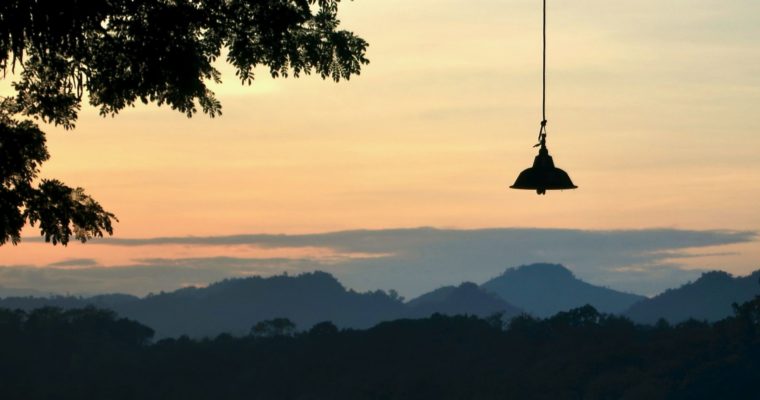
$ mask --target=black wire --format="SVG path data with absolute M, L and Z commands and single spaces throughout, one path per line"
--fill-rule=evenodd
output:
M 542 120 L 545 125 L 546 121 L 546 0 L 543 0 L 543 63 L 542 86 L 543 90 L 542 97 Z
M 541 146 L 544 147 L 546 138 L 546 126 L 547 122 L 546 117 L 546 0 L 543 0 L 543 37 L 542 70 L 542 119 L 538 137 L 539 143 L 533 147 Z

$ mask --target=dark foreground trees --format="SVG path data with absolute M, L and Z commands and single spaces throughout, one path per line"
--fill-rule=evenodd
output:
M 735 316 L 713 324 L 691 321 L 677 325 L 638 326 L 623 318 L 600 314 L 588 306 L 543 319 L 521 316 L 503 326 L 499 318 L 449 317 L 434 315 L 428 319 L 391 321 L 363 331 L 339 330 L 327 322 L 297 334 L 252 335 L 238 338 L 226 334 L 207 340 L 167 339 L 149 345 L 150 330 L 135 323 L 116 319 L 115 315 L 92 309 L 65 312 L 46 308 L 29 313 L 0 311 L 0 398 L 12 399 L 360 399 L 756 399 L 760 372 L 760 297 L 736 308 Z
M 367 42 L 350 32 L 339 29 L 337 16 L 339 0 L 10 0 L 0 2 L 0 67 L 3 79 L 12 78 L 15 95 L 2 98 L 0 104 L 0 243 L 18 243 L 20 230 L 26 223 L 37 224 L 47 241 L 66 244 L 72 236 L 81 241 L 112 232 L 113 214 L 107 212 L 80 188 L 73 188 L 55 180 L 36 180 L 40 165 L 48 158 L 44 135 L 29 117 L 73 129 L 84 97 L 104 115 L 113 115 L 137 102 L 165 105 L 191 116 L 199 111 L 214 116 L 221 114 L 221 104 L 206 85 L 208 81 L 219 82 L 222 77 L 212 64 L 226 49 L 226 60 L 236 68 L 238 78 L 247 85 L 254 81 L 254 67 L 265 66 L 274 77 L 314 73 L 338 81 L 359 73 L 362 65 L 368 62 L 365 56 Z

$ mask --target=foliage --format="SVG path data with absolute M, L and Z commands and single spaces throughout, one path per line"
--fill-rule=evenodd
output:
M 255 324 L 251 329 L 251 335 L 257 337 L 267 337 L 290 336 L 296 331 L 296 326 L 293 322 L 286 318 L 277 318 L 269 320 L 261 321 Z
M 103 232 L 112 233 L 112 221 L 116 217 L 111 213 L 106 211 L 81 188 L 72 188 L 57 180 L 42 180 L 36 188 L 33 184 L 39 171 L 39 166 L 50 157 L 45 147 L 45 135 L 35 124 L 29 121 L 16 122 L 8 118 L 0 119 L 0 245 L 10 241 L 14 244 L 20 242 L 20 231 L 27 222 L 33 225 L 38 224 L 46 240 L 55 243 L 67 244 L 71 236 L 83 242 L 95 236 L 103 236 Z
M 586 306 L 544 319 L 522 316 L 514 318 L 504 327 L 476 317 L 435 315 L 425 319 L 404 319 L 383 323 L 366 330 L 340 330 L 329 322 L 318 323 L 311 330 L 285 335 L 252 335 L 237 337 L 226 334 L 199 340 L 183 337 L 150 343 L 150 330 L 139 324 L 117 319 L 114 314 L 93 309 L 65 311 L 47 308 L 29 312 L 0 310 L 0 395 L 5 399 L 80 398 L 157 399 L 428 399 L 747 399 L 756 398 L 756 387 L 760 374 L 760 331 L 757 317 L 760 298 L 736 307 L 736 315 L 713 324 L 697 321 L 660 326 L 636 325 L 623 318 L 600 313 Z M 285 319 L 264 324 L 290 326 Z
M 32 186 L 40 165 L 48 158 L 43 134 L 35 124 L 18 118 L 30 117 L 70 129 L 74 127 L 85 92 L 90 104 L 99 108 L 102 115 L 113 115 L 137 102 L 164 104 L 189 116 L 201 111 L 213 117 L 221 113 L 221 104 L 206 84 L 221 81 L 221 75 L 212 63 L 226 51 L 226 61 L 236 67 L 236 75 L 244 84 L 251 84 L 256 66 L 266 66 L 273 77 L 314 73 L 338 81 L 359 73 L 362 65 L 369 63 L 365 56 L 367 42 L 350 32 L 338 29 L 338 0 L 64 0 L 15 0 L 0 2 L 0 66 L 4 74 L 18 72 L 19 80 L 12 84 L 17 95 L 3 99 L 0 109 L 0 152 L 5 156 L 16 154 L 16 164 L 3 165 L 0 199 L 0 243 L 19 241 L 20 228 L 27 222 L 37 222 L 46 240 L 66 245 L 71 235 L 81 241 L 112 232 L 111 223 L 115 215 L 105 211 L 79 188 L 71 188 L 55 180 L 43 181 L 36 189 Z

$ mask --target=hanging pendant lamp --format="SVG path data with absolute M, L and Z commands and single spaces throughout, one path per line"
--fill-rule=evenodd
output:
M 538 137 L 539 143 L 533 147 L 540 147 L 538 155 L 535 157 L 533 166 L 521 172 L 515 182 L 510 188 L 515 189 L 521 189 L 534 190 L 540 195 L 544 195 L 547 190 L 556 190 L 573 189 L 578 188 L 573 183 L 567 173 L 563 170 L 555 167 L 552 157 L 549 154 L 546 144 L 546 126 L 547 122 L 545 109 L 546 99 L 546 0 L 543 0 L 543 77 L 542 86 L 543 90 L 542 101 L 542 120 L 540 124 L 540 129 Z

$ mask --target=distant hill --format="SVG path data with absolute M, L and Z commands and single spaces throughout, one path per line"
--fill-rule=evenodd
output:
M 382 291 L 359 293 L 345 289 L 332 275 L 322 272 L 315 272 L 294 276 L 256 277 L 241 279 L 232 279 L 213 284 L 205 288 L 188 288 L 144 298 L 140 302 L 127 303 L 113 308 L 121 315 L 133 319 L 152 327 L 160 336 L 174 336 L 185 334 L 192 336 L 213 336 L 223 332 L 235 334 L 247 334 L 252 326 L 258 321 L 282 317 L 290 319 L 301 329 L 307 329 L 318 322 L 331 321 L 340 327 L 367 328 L 381 321 L 396 318 L 403 314 L 404 306 L 400 300 L 392 298 Z
M 457 287 L 443 287 L 404 304 L 401 299 L 381 291 L 360 293 L 345 288 L 331 275 L 321 271 L 294 276 L 256 277 L 224 280 L 204 288 L 191 287 L 141 298 L 128 295 L 112 294 L 89 297 L 60 296 L 46 297 L 13 297 L 0 299 L 0 308 L 29 310 L 49 306 L 71 309 L 92 306 L 114 310 L 121 316 L 133 319 L 154 329 L 158 337 L 188 335 L 194 337 L 215 336 L 221 333 L 247 334 L 252 326 L 259 321 L 283 317 L 294 321 L 299 329 L 308 329 L 317 322 L 330 321 L 342 328 L 367 328 L 381 322 L 402 318 L 424 318 L 436 313 L 451 315 L 467 314 L 485 317 L 501 311 L 507 319 L 522 312 L 494 295 L 486 292 L 473 283 L 464 283 Z
M 331 321 L 340 327 L 355 328 L 368 328 L 380 322 L 405 316 L 406 308 L 402 301 L 381 291 L 360 293 L 345 289 L 333 276 L 322 271 L 294 276 L 256 277 L 225 280 L 203 288 L 185 288 L 142 298 L 126 295 L 101 295 L 88 298 L 59 296 L 47 298 L 20 297 L 0 299 L 0 307 L 4 308 L 29 310 L 46 306 L 53 306 L 68 309 L 85 307 L 89 305 L 114 310 L 121 316 L 136 320 L 155 329 L 157 337 L 188 335 L 194 337 L 215 336 L 221 333 L 247 334 L 252 326 L 259 321 L 281 317 L 294 321 L 299 329 L 307 329 L 318 322 Z
M 55 295 L 48 297 L 39 297 L 27 296 L 7 297 L 0 299 L 0 307 L 8 309 L 19 309 L 27 311 L 48 306 L 52 306 L 65 309 L 82 308 L 91 305 L 96 305 L 86 299 L 80 297 Z
M 45 297 L 56 295 L 55 293 L 46 292 L 33 289 L 25 288 L 8 288 L 0 285 L 0 299 L 10 297 L 24 297 L 28 296 Z
M 30 310 L 50 306 L 66 309 L 83 308 L 89 306 L 112 309 L 130 302 L 135 302 L 141 299 L 135 296 L 123 294 L 103 294 L 90 297 L 85 297 L 54 295 L 46 297 L 30 296 L 32 295 L 22 296 L 8 297 L 0 299 L 0 308 Z
M 638 322 L 655 322 L 660 316 L 675 322 L 691 317 L 713 321 L 731 315 L 731 303 L 747 301 L 760 292 L 760 270 L 749 277 L 735 278 L 721 272 L 707 273 L 694 283 L 664 293 L 652 299 L 592 285 L 578 279 L 564 266 L 552 264 L 534 264 L 510 269 L 479 287 L 472 283 L 443 287 L 404 303 L 396 294 L 380 291 L 360 293 L 347 289 L 329 273 L 316 272 L 293 276 L 256 277 L 225 280 L 202 288 L 186 288 L 141 298 L 129 295 L 111 294 L 88 297 L 60 296 L 44 297 L 11 297 L 0 299 L 0 308 L 29 310 L 46 306 L 53 306 L 69 309 L 93 306 L 115 310 L 121 316 L 133 319 L 154 329 L 158 338 L 185 335 L 193 337 L 214 336 L 223 333 L 246 335 L 258 321 L 286 317 L 296 323 L 298 329 L 307 330 L 318 322 L 329 321 L 342 328 L 368 328 L 381 322 L 404 318 L 423 318 L 435 313 L 451 315 L 468 314 L 484 317 L 502 311 L 506 319 L 525 311 L 540 317 L 546 317 L 588 304 L 605 313 L 623 313 Z
M 422 295 L 410 301 L 406 304 L 408 308 L 408 316 L 417 318 L 428 317 L 434 313 L 450 315 L 461 315 L 466 314 L 484 317 L 501 312 L 506 319 L 519 315 L 522 311 L 493 294 L 487 292 L 471 282 L 466 282 L 457 287 L 453 286 L 443 287 Z
M 642 323 L 654 323 L 661 317 L 672 323 L 680 322 L 692 318 L 700 320 L 715 321 L 725 318 L 733 314 L 731 303 L 742 303 L 753 299 L 755 295 L 760 295 L 760 269 L 748 276 L 742 277 L 735 277 L 725 272 L 719 271 L 707 272 L 694 282 L 686 284 L 676 289 L 670 289 L 661 294 L 633 305 L 624 314 L 635 321 Z
M 561 265 L 555 264 L 532 264 L 508 269 L 501 276 L 491 279 L 480 286 L 484 289 L 497 295 L 509 303 L 539 317 L 548 317 L 558 312 L 580 307 L 587 304 L 591 305 L 601 312 L 608 313 L 621 313 L 637 302 L 646 299 L 642 296 L 621 292 L 587 283 L 575 277 L 571 271 Z

